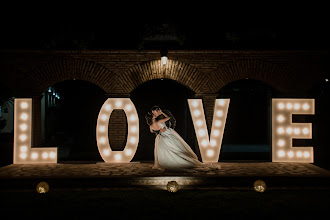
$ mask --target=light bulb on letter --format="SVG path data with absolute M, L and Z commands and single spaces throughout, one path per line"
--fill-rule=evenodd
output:
M 277 119 L 279 122 L 283 122 L 284 121 L 284 117 L 281 115 L 277 117 Z
M 22 102 L 21 105 L 22 110 L 23 109 L 27 109 L 28 108 L 28 104 L 26 102 Z
M 131 115 L 130 118 L 131 121 L 135 121 L 136 119 L 135 115 Z
M 25 141 L 27 138 L 27 136 L 23 134 L 24 135 L 20 135 L 20 137 L 19 137 L 21 141 Z
M 126 149 L 126 155 L 130 156 L 132 154 L 132 150 L 128 149 L 127 151 Z
M 309 109 L 309 105 L 306 103 L 305 104 L 304 103 L 302 107 L 304 110 L 308 110 Z
M 198 110 L 195 110 L 194 112 L 194 116 L 198 116 L 202 113 Z
M 105 110 L 109 111 L 110 109 L 111 111 L 111 106 L 112 105 L 109 104 L 105 105 Z
M 27 125 L 26 124 L 22 124 L 21 123 L 20 128 L 22 131 L 26 131 L 27 129 Z
M 47 159 L 48 157 L 48 153 L 46 152 L 45 151 L 42 155 L 43 159 Z
M 131 111 L 132 110 L 132 106 L 129 104 L 127 105 L 125 106 L 127 107 L 125 107 L 127 111 Z
M 101 117 L 101 118 L 104 122 L 107 118 L 107 117 L 104 113 Z
M 279 103 L 278 105 L 278 109 L 284 109 L 284 104 L 283 103 Z
M 198 106 L 198 103 L 195 99 L 192 103 L 193 106 L 196 107 Z
M 28 116 L 26 113 L 22 113 L 20 118 L 23 120 L 27 120 Z
M 305 133 L 305 135 L 309 133 L 309 129 L 308 128 L 304 128 L 302 131 L 304 135 Z
M 134 133 L 137 131 L 137 128 L 134 126 L 131 127 L 131 132 Z
M 286 108 L 288 109 L 292 109 L 292 107 L 293 107 L 291 103 L 287 103 Z
M 136 142 L 136 138 L 134 137 L 133 137 L 130 139 L 131 143 L 135 143 Z
M 285 144 L 284 140 L 279 140 L 278 142 L 278 146 L 283 147 Z
M 222 115 L 223 117 L 223 112 L 224 111 L 221 110 L 217 111 L 217 116 L 221 117 Z
M 120 101 L 116 101 L 116 105 L 115 103 L 116 107 L 121 107 L 122 106 L 122 102 Z
M 56 157 L 56 153 L 54 152 L 50 152 L 49 156 L 51 157 L 49 158 L 55 158 Z
M 226 100 L 222 99 L 218 101 L 218 105 L 223 106 L 225 105 L 225 101 Z
M 285 154 L 286 153 L 282 150 L 280 151 L 278 151 L 278 155 L 279 157 L 283 157 Z
M 120 160 L 121 159 L 121 155 L 120 154 L 116 154 L 115 157 L 116 160 Z
M 221 121 L 220 120 L 216 120 L 215 125 L 217 126 L 221 126 Z
M 103 154 L 107 156 L 111 155 L 110 154 L 110 150 L 109 149 L 105 149 L 104 151 L 103 149 Z
M 212 156 L 214 155 L 214 151 L 212 150 L 208 150 L 207 152 L 207 156 L 211 157 Z
M 200 129 L 198 133 L 199 133 L 199 136 L 203 137 L 205 135 L 205 131 L 201 129 Z
M 27 148 L 28 150 L 27 146 L 23 145 L 25 146 L 21 146 L 20 149 L 21 152 L 27 152 Z
M 37 159 L 38 157 L 38 153 L 35 152 L 31 154 L 31 158 L 33 159 Z

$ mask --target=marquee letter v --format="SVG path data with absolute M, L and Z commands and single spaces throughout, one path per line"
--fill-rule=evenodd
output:
M 188 99 L 189 108 L 192 118 L 197 139 L 201 154 L 202 160 L 204 162 L 218 162 L 223 136 L 226 121 L 229 105 L 230 99 L 216 99 L 215 103 L 211 133 L 211 138 L 209 138 L 204 112 L 203 104 L 201 99 Z

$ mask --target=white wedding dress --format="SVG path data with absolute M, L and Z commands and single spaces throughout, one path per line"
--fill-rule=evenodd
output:
M 166 127 L 165 131 L 157 135 L 155 141 L 155 148 L 154 152 L 155 160 L 154 164 L 153 169 L 178 170 L 181 170 L 191 168 L 206 168 L 206 167 L 210 168 L 209 164 L 207 165 L 199 161 L 197 156 L 190 147 L 182 138 L 176 131 L 171 128 L 169 128 L 163 123 L 158 122 L 162 128 Z M 220 166 L 217 166 L 216 169 L 220 169 Z

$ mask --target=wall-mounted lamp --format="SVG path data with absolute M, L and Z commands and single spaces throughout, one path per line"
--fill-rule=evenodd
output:
M 168 60 L 167 56 L 162 56 L 161 59 L 162 64 L 165 66 L 167 63 L 167 58 Z
M 167 64 L 168 57 L 167 56 L 167 50 L 165 49 L 163 49 L 160 51 L 161 55 L 161 61 L 164 66 Z

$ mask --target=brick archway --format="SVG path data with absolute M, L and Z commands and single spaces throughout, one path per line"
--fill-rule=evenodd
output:
M 36 91 L 40 94 L 50 86 L 56 83 L 61 82 L 67 80 L 82 80 L 90 82 L 98 86 L 102 89 L 108 94 L 117 83 L 117 78 L 116 74 L 104 66 L 100 64 L 93 62 L 80 59 L 59 59 L 61 60 L 52 61 L 47 64 L 40 67 L 34 70 L 30 75 L 31 78 L 36 87 Z
M 187 87 L 196 93 L 200 93 L 200 92 L 207 83 L 207 77 L 201 72 L 196 68 L 191 65 L 175 60 L 169 60 L 165 66 L 162 64 L 160 60 L 151 60 L 134 66 L 125 71 L 120 77 L 124 89 L 126 93 L 130 93 L 136 88 L 140 85 L 150 80 L 163 78 L 166 79 L 171 79 Z
M 261 81 L 267 84 L 280 92 L 288 92 L 294 83 L 292 76 L 284 67 L 279 65 L 268 62 L 255 59 L 242 59 L 222 65 L 220 66 L 209 75 L 209 84 L 211 89 L 214 93 L 218 93 L 220 89 L 231 82 L 247 78 Z

